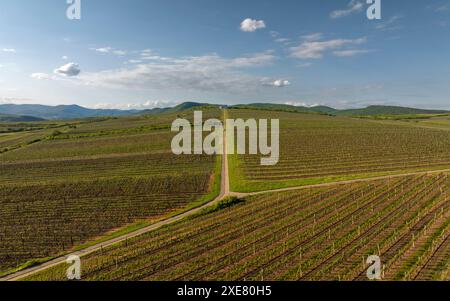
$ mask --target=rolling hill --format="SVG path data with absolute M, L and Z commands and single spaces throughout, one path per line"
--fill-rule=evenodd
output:
M 106 109 L 90 109 L 75 105 L 45 106 L 47 105 L 18 105 L 10 104 L 0 105 L 0 117 L 0 121 L 38 121 L 43 119 L 50 120 L 78 119 L 96 117 L 115 117 L 142 114 L 149 115 L 154 115 L 164 113 L 175 113 L 197 108 L 214 107 L 216 108 L 221 105 L 193 102 L 185 102 L 174 107 L 160 108 L 156 108 L 144 110 L 128 110 Z M 288 105 L 284 104 L 262 103 L 254 103 L 252 104 L 241 104 L 227 107 L 237 109 L 251 109 L 281 111 L 307 113 L 314 113 L 338 116 L 367 116 L 390 115 L 408 115 L 431 114 L 450 114 L 450 111 L 440 110 L 430 110 L 393 106 L 370 106 L 366 108 L 340 110 L 325 106 L 319 106 L 309 107 Z
M 63 105 L 57 106 L 35 105 L 22 105 L 7 104 L 3 105 L 0 105 L 0 114 L 12 115 L 29 116 L 50 120 L 61 119 L 75 119 L 95 117 L 114 116 L 124 116 L 138 113 L 140 111 L 134 110 L 127 111 L 117 110 L 90 109 L 75 105 Z
M 217 105 L 212 105 L 193 102 L 186 102 L 174 107 L 147 109 L 149 110 L 128 110 L 106 109 L 91 109 L 75 105 L 61 105 L 57 106 L 35 105 L 20 105 L 10 104 L 0 105 L 0 116 L 4 115 L 11 116 L 30 116 L 28 119 L 33 117 L 37 120 L 28 120 L 31 121 L 35 121 L 43 119 L 50 120 L 79 119 L 97 117 L 116 117 L 143 114 L 151 115 L 165 113 L 175 113 L 191 109 L 197 107 L 217 107 Z M 17 119 L 17 121 L 27 121 L 25 120 L 21 120 Z
M 357 116 L 363 116 L 386 115 L 411 115 L 432 114 L 446 114 L 450 113 L 450 111 L 440 110 L 431 110 L 411 108 L 406 107 L 392 106 L 371 106 L 362 109 L 358 109 L 342 110 L 337 112 L 338 115 Z
M 252 109 L 272 110 L 281 111 L 295 112 L 316 113 L 340 116 L 366 116 L 389 115 L 411 115 L 434 114 L 450 114 L 450 111 L 440 110 L 429 110 L 395 106 L 369 106 L 365 108 L 340 110 L 325 106 L 317 106 L 309 107 L 280 104 L 262 103 L 253 103 L 255 104 L 241 105 L 234 106 L 231 108 Z
M 45 121 L 45 119 L 35 117 L 31 116 L 26 116 L 10 115 L 6 115 L 0 114 L 0 122 L 30 122 Z
M 203 107 L 216 108 L 220 106 L 218 105 L 209 104 L 205 103 L 189 102 L 185 102 L 183 103 L 178 105 L 174 107 L 161 108 L 157 108 L 145 110 L 138 112 L 141 114 L 145 114 L 149 115 L 165 113 L 176 113 L 192 109 Z

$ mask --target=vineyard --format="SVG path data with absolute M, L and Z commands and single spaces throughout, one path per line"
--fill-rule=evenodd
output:
M 160 229 L 95 252 L 82 258 L 82 280 L 322 280 L 367 280 L 367 256 L 378 255 L 381 259 L 383 280 L 450 280 L 450 248 L 449 240 L 450 218 L 450 182 L 447 173 L 437 173 L 432 175 L 408 176 L 315 188 L 307 188 L 293 191 L 252 196 L 221 210 L 211 210 Z M 34 275 L 26 280 L 64 280 L 67 265 L 60 265 Z
M 230 118 L 280 119 L 280 162 L 275 166 L 260 166 L 260 156 L 248 155 L 238 155 L 230 156 L 231 180 L 232 191 L 246 192 L 345 180 L 351 179 L 417 171 L 446 169 L 450 167 L 450 135 L 448 118 L 426 120 L 420 123 L 413 122 L 375 121 L 318 115 L 268 111 L 240 110 L 229 110 Z
M 177 116 L 168 114 L 155 117 L 143 116 L 91 120 L 64 125 L 62 127 L 0 135 L 0 144 L 7 149 L 0 156 L 0 273 L 43 259 L 50 258 L 105 235 L 111 235 L 116 232 L 145 225 L 210 199 L 218 193 L 218 181 L 216 176 L 220 170 L 220 159 L 213 156 L 176 156 L 171 153 L 170 146 L 171 137 L 170 124 Z M 210 116 L 220 116 L 217 111 L 209 111 Z

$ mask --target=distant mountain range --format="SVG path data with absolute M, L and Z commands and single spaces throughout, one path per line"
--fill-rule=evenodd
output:
M 15 122 L 13 123 L 20 122 L 28 122 L 45 121 L 45 119 L 35 117 L 31 116 L 24 116 L 12 115 L 8 115 L 0 114 L 0 122 Z
M 45 106 L 47 105 L 24 105 L 6 104 L 4 105 L 0 105 L 0 114 L 10 115 L 29 116 L 50 120 L 63 119 L 76 119 L 93 117 L 116 116 L 123 116 L 137 113 L 140 111 L 134 110 L 128 111 L 116 110 L 90 109 L 75 105 Z
M 432 114 L 450 114 L 450 111 L 442 110 L 429 110 L 395 106 L 371 106 L 359 109 L 350 109 L 340 110 L 325 106 L 319 106 L 309 107 L 264 103 L 253 103 L 255 104 L 241 105 L 237 105 L 233 107 L 237 108 L 260 109 L 272 110 L 289 111 L 295 112 L 318 113 L 339 116 L 366 116 L 389 115 L 409 115 Z
M 220 107 L 220 105 L 192 102 L 186 102 L 174 107 L 143 110 L 125 110 L 103 109 L 90 109 L 75 105 L 46 106 L 44 105 L 18 105 L 10 104 L 0 105 L 0 122 L 29 122 L 47 120 L 56 120 L 77 119 L 97 117 L 114 117 L 141 114 L 146 114 L 148 115 L 166 113 L 175 113 L 199 107 Z M 256 109 L 285 111 L 309 113 L 316 113 L 343 116 L 365 116 L 388 115 L 405 115 L 428 114 L 450 114 L 450 111 L 440 110 L 429 110 L 392 106 L 370 106 L 366 108 L 356 109 L 339 110 L 325 106 L 305 107 L 279 104 L 263 103 L 255 103 L 246 105 L 224 106 L 221 107 L 226 107 L 240 109 Z

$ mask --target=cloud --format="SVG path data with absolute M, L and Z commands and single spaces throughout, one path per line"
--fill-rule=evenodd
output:
M 279 32 L 275 31 L 270 31 L 269 34 L 270 34 L 272 38 L 276 38 L 281 34 Z
M 395 15 L 391 17 L 386 21 L 376 25 L 375 28 L 379 30 L 393 30 L 401 28 L 400 26 L 396 25 L 397 24 L 399 20 L 403 18 L 403 16 L 399 15 Z
M 165 61 L 170 61 L 174 60 L 174 58 L 166 57 L 161 56 L 154 52 L 154 51 L 150 49 L 146 49 L 140 52 L 140 60 L 146 60 Z
M 325 41 L 306 41 L 300 44 L 299 46 L 290 48 L 290 52 L 291 56 L 296 58 L 303 59 L 319 59 L 323 57 L 324 53 L 330 50 L 338 50 L 346 46 L 351 45 L 357 45 L 365 43 L 368 40 L 365 38 L 361 38 L 357 39 L 336 39 Z
M 98 109 L 116 109 L 137 110 L 141 110 L 158 108 L 162 108 L 173 107 L 181 103 L 181 102 L 174 101 L 168 100 L 149 100 L 142 103 L 100 103 L 96 104 L 91 108 Z
M 275 42 L 280 43 L 286 44 L 290 42 L 290 39 L 286 38 L 277 38 L 275 41 Z
M 237 93 L 247 92 L 251 89 L 255 90 L 260 89 L 262 83 L 272 83 L 271 87 L 276 87 L 272 84 L 277 80 L 259 76 L 249 73 L 246 69 L 270 65 L 277 59 L 271 51 L 241 57 L 231 58 L 224 58 L 214 54 L 193 57 L 167 58 L 167 60 L 157 60 L 145 63 L 130 65 L 123 68 L 91 73 L 84 73 L 77 78 L 78 82 L 83 85 L 122 89 L 130 89 L 147 90 L 160 89 L 190 91 Z
M 62 56 L 62 60 L 68 60 L 68 56 Z
M 354 13 L 360 12 L 363 10 L 364 6 L 364 5 L 361 1 L 357 0 L 351 0 L 348 4 L 346 9 L 338 10 L 333 11 L 330 15 L 331 18 L 334 19 L 341 18 L 350 15 Z
M 344 50 L 334 51 L 333 54 L 339 57 L 350 57 L 368 53 L 373 52 L 373 50 L 361 49 L 351 49 L 347 50 Z
M 287 105 L 299 107 L 306 107 L 310 108 L 319 106 L 322 104 L 312 104 L 312 105 L 302 101 L 287 101 L 283 103 L 286 105 Z
M 54 73 L 57 74 L 69 77 L 71 77 L 79 75 L 81 71 L 78 64 L 74 63 L 69 63 L 67 64 L 62 66 L 54 70 Z
M 244 32 L 254 32 L 259 29 L 263 29 L 266 28 L 266 25 L 264 21 L 262 20 L 257 21 L 250 18 L 248 18 L 243 21 L 242 21 L 240 29 Z
M 7 53 L 16 53 L 16 49 L 10 48 L 2 48 L 4 49 L 0 49 L 0 51 Z
M 114 50 L 112 53 L 118 56 L 123 56 L 127 55 L 127 52 L 123 50 Z
M 442 12 L 449 11 L 450 9 L 450 3 L 446 3 L 436 7 L 435 11 L 438 12 Z
M 277 79 L 279 80 L 275 80 L 272 84 L 275 88 L 276 87 L 280 88 L 288 86 L 291 84 L 288 80 Z
M 105 53 L 103 54 L 109 53 L 113 50 L 112 49 L 111 47 L 105 47 L 101 48 L 91 48 L 91 50 L 101 53 Z
M 51 80 L 52 78 L 53 77 L 48 74 L 44 73 L 34 73 L 29 76 L 32 78 L 38 80 Z
M 161 108 L 172 107 L 177 105 L 181 103 L 181 102 L 165 100 L 161 101 L 162 100 L 149 100 L 147 101 L 141 105 L 142 107 L 147 108 L 153 109 L 154 108 Z
M 104 47 L 100 48 L 91 48 L 91 50 L 92 50 L 99 53 L 104 54 L 113 54 L 119 56 L 123 56 L 127 55 L 127 51 L 122 50 L 118 50 L 111 47 Z
M 142 60 L 132 59 L 131 59 L 126 62 L 132 64 L 137 64 L 142 63 Z
M 0 97 L 0 104 L 24 104 L 39 103 L 38 101 L 30 99 L 24 98 L 5 97 Z
M 301 36 L 302 39 L 306 41 L 316 41 L 322 39 L 323 35 L 322 33 L 314 33 L 310 34 Z

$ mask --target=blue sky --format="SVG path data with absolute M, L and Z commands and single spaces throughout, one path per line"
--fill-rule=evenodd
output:
M 69 20 L 66 16 L 66 0 L 3 0 L 0 4 L 0 103 L 78 104 L 98 108 L 146 108 L 171 105 L 185 101 L 198 101 L 229 104 L 257 102 L 269 102 L 302 105 L 322 104 L 342 108 L 379 104 L 402 105 L 429 108 L 450 108 L 450 0 L 415 1 L 409 0 L 382 0 L 382 20 L 370 20 L 366 16 L 367 5 L 365 0 L 136 0 L 81 0 L 81 20 Z

